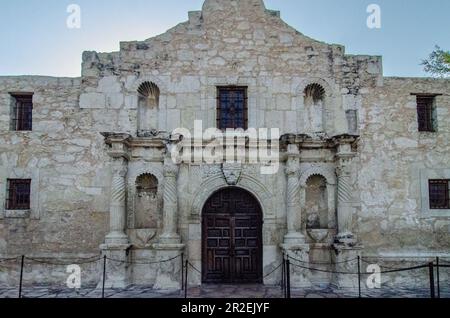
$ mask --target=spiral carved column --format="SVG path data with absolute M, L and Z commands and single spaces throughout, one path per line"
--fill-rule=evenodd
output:
M 354 244 L 356 240 L 355 236 L 352 232 L 353 210 L 353 199 L 351 181 L 351 163 L 353 156 L 352 154 L 346 154 L 344 155 L 338 155 L 339 161 L 337 170 L 338 182 L 338 201 L 337 205 L 338 213 L 338 230 L 339 232 L 336 238 L 338 242 L 345 244 Z
M 178 202 L 177 179 L 179 170 L 179 166 L 173 163 L 167 159 L 164 168 L 164 177 L 165 181 L 164 188 L 164 197 L 163 220 L 163 233 L 161 236 L 160 243 L 165 244 L 180 244 L 180 236 L 178 233 Z
M 112 185 L 111 190 L 110 213 L 110 229 L 109 233 L 106 237 L 106 244 L 128 244 L 128 238 L 125 233 L 126 221 L 126 177 L 128 169 L 127 164 L 127 160 L 123 158 L 114 158 L 112 165 Z
M 305 242 L 305 236 L 298 231 L 299 225 L 299 220 L 301 220 L 300 186 L 299 175 L 299 151 L 297 145 L 288 145 L 288 157 L 286 165 L 287 186 L 286 197 L 286 219 L 288 232 L 284 239 L 284 244 L 301 244 Z

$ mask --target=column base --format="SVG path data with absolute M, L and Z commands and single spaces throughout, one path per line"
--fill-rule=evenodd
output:
M 132 245 L 128 244 L 104 244 L 99 247 L 102 251 L 102 254 L 107 257 L 106 264 L 106 273 L 105 288 L 127 288 L 130 284 L 130 276 L 128 270 L 129 266 L 128 251 Z M 101 263 L 101 272 L 103 272 L 103 260 Z M 101 287 L 104 281 L 100 281 L 99 286 Z
M 156 251 L 156 255 L 157 261 L 164 261 L 156 265 L 158 266 L 155 284 L 154 284 L 153 288 L 156 290 L 169 290 L 169 291 L 181 289 L 181 281 L 183 265 L 182 264 L 182 257 L 174 258 L 183 253 L 185 246 L 184 244 L 154 244 L 153 246 Z M 169 260 L 173 258 L 176 259 Z
M 180 245 L 181 243 L 181 239 L 180 235 L 176 234 L 164 234 L 160 236 L 159 240 L 159 244 L 162 245 Z
M 353 247 L 357 245 L 357 238 L 353 233 L 349 232 L 345 232 L 341 233 L 338 233 L 335 238 L 335 244 L 333 244 L 337 246 L 348 247 Z
M 105 244 L 108 245 L 125 245 L 129 244 L 129 239 L 127 235 L 125 233 L 121 232 L 110 232 L 105 238 Z
M 358 288 L 358 275 L 356 275 L 358 272 L 358 262 L 357 257 L 361 256 L 363 248 L 361 245 L 355 245 L 351 246 L 340 243 L 333 245 L 335 252 L 333 255 L 333 263 L 335 263 L 335 267 L 334 271 L 339 273 L 334 273 L 332 276 L 332 285 L 338 288 Z M 354 273 L 354 275 L 344 274 L 340 274 L 343 273 Z
M 309 262 L 310 244 L 298 244 L 294 245 L 290 244 L 283 244 L 280 246 L 284 253 L 294 259 L 290 259 L 291 267 L 290 265 L 291 277 L 291 287 L 296 288 L 310 288 L 312 285 L 310 277 L 311 274 L 309 270 L 298 267 L 292 264 L 297 264 L 303 267 L 309 267 Z
M 302 245 L 306 243 L 306 239 L 304 235 L 302 233 L 296 232 L 290 232 L 292 233 L 288 233 L 284 238 L 284 243 L 283 245 L 289 246 Z

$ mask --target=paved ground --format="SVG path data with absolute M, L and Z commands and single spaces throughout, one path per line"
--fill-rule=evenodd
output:
M 188 289 L 188 298 L 283 298 L 282 292 L 280 287 L 272 287 L 256 285 L 233 286 L 231 285 L 223 285 L 219 286 L 205 286 Z M 101 290 L 95 288 L 80 290 L 76 292 L 72 290 L 58 288 L 40 287 L 25 287 L 22 294 L 24 298 L 101 298 L 102 295 Z M 136 286 L 132 286 L 124 290 L 105 290 L 105 298 L 184 298 L 184 292 L 171 292 L 155 291 L 148 287 Z M 358 291 L 351 289 L 336 289 L 328 288 L 326 289 L 298 289 L 292 290 L 292 298 L 354 298 L 358 297 Z M 426 289 L 422 290 L 398 289 L 383 289 L 372 291 L 363 291 L 363 297 L 376 298 L 430 298 L 430 291 Z M 0 288 L 0 298 L 18 298 L 18 289 Z M 442 298 L 450 298 L 450 288 L 440 292 Z

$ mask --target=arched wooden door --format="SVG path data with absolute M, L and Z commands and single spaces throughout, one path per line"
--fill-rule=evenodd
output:
M 226 284 L 258 283 L 262 283 L 262 211 L 259 203 L 253 195 L 246 191 L 238 188 L 228 188 L 217 192 L 208 199 L 202 211 L 202 277 L 203 283 Z

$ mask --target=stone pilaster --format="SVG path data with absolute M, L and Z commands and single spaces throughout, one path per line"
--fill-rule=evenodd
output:
M 362 246 L 349 246 L 342 244 L 334 244 L 335 252 L 332 258 L 332 262 L 335 264 L 333 271 L 336 272 L 332 274 L 332 285 L 338 288 L 358 288 L 358 275 L 354 275 L 358 273 L 358 262 L 357 258 L 362 255 Z
M 128 169 L 128 163 L 126 159 L 122 158 L 113 158 L 112 169 L 112 176 L 111 194 L 110 205 L 110 229 L 105 241 L 106 244 L 128 244 L 129 242 L 128 238 L 125 232 L 126 224 L 126 177 Z
M 299 150 L 297 145 L 288 145 L 288 149 L 286 167 L 287 184 L 286 195 L 286 214 L 287 228 L 288 232 L 284 239 L 284 244 L 289 245 L 296 245 L 305 243 L 305 237 L 299 230 L 299 220 L 301 220 L 300 184 L 299 177 Z
M 164 166 L 164 197 L 163 220 L 163 230 L 162 234 L 160 238 L 160 244 L 164 244 L 168 245 L 175 244 L 180 244 L 181 241 L 180 236 L 178 233 L 178 196 L 177 181 L 179 169 L 179 166 L 172 162 L 171 158 L 166 158 Z
M 352 231 L 352 227 L 354 208 L 353 192 L 351 183 L 352 179 L 352 166 L 351 168 L 352 161 L 355 156 L 350 143 L 348 139 L 345 139 L 338 144 L 338 151 L 336 156 L 337 162 L 338 192 L 338 200 L 337 204 L 338 216 L 338 233 L 336 237 L 336 243 L 340 243 L 346 245 L 355 245 L 357 240 Z M 354 141 L 354 138 L 349 140 Z
M 108 153 L 112 159 L 111 168 L 112 176 L 110 206 L 110 217 L 109 232 L 105 238 L 105 244 L 100 246 L 103 255 L 107 257 L 106 264 L 106 275 L 105 286 L 108 288 L 123 288 L 129 285 L 129 275 L 128 270 L 129 266 L 128 251 L 130 247 L 129 239 L 126 233 L 126 185 L 128 169 L 128 158 L 129 160 L 128 149 L 130 136 L 127 134 L 103 133 L 106 144 L 110 146 Z

